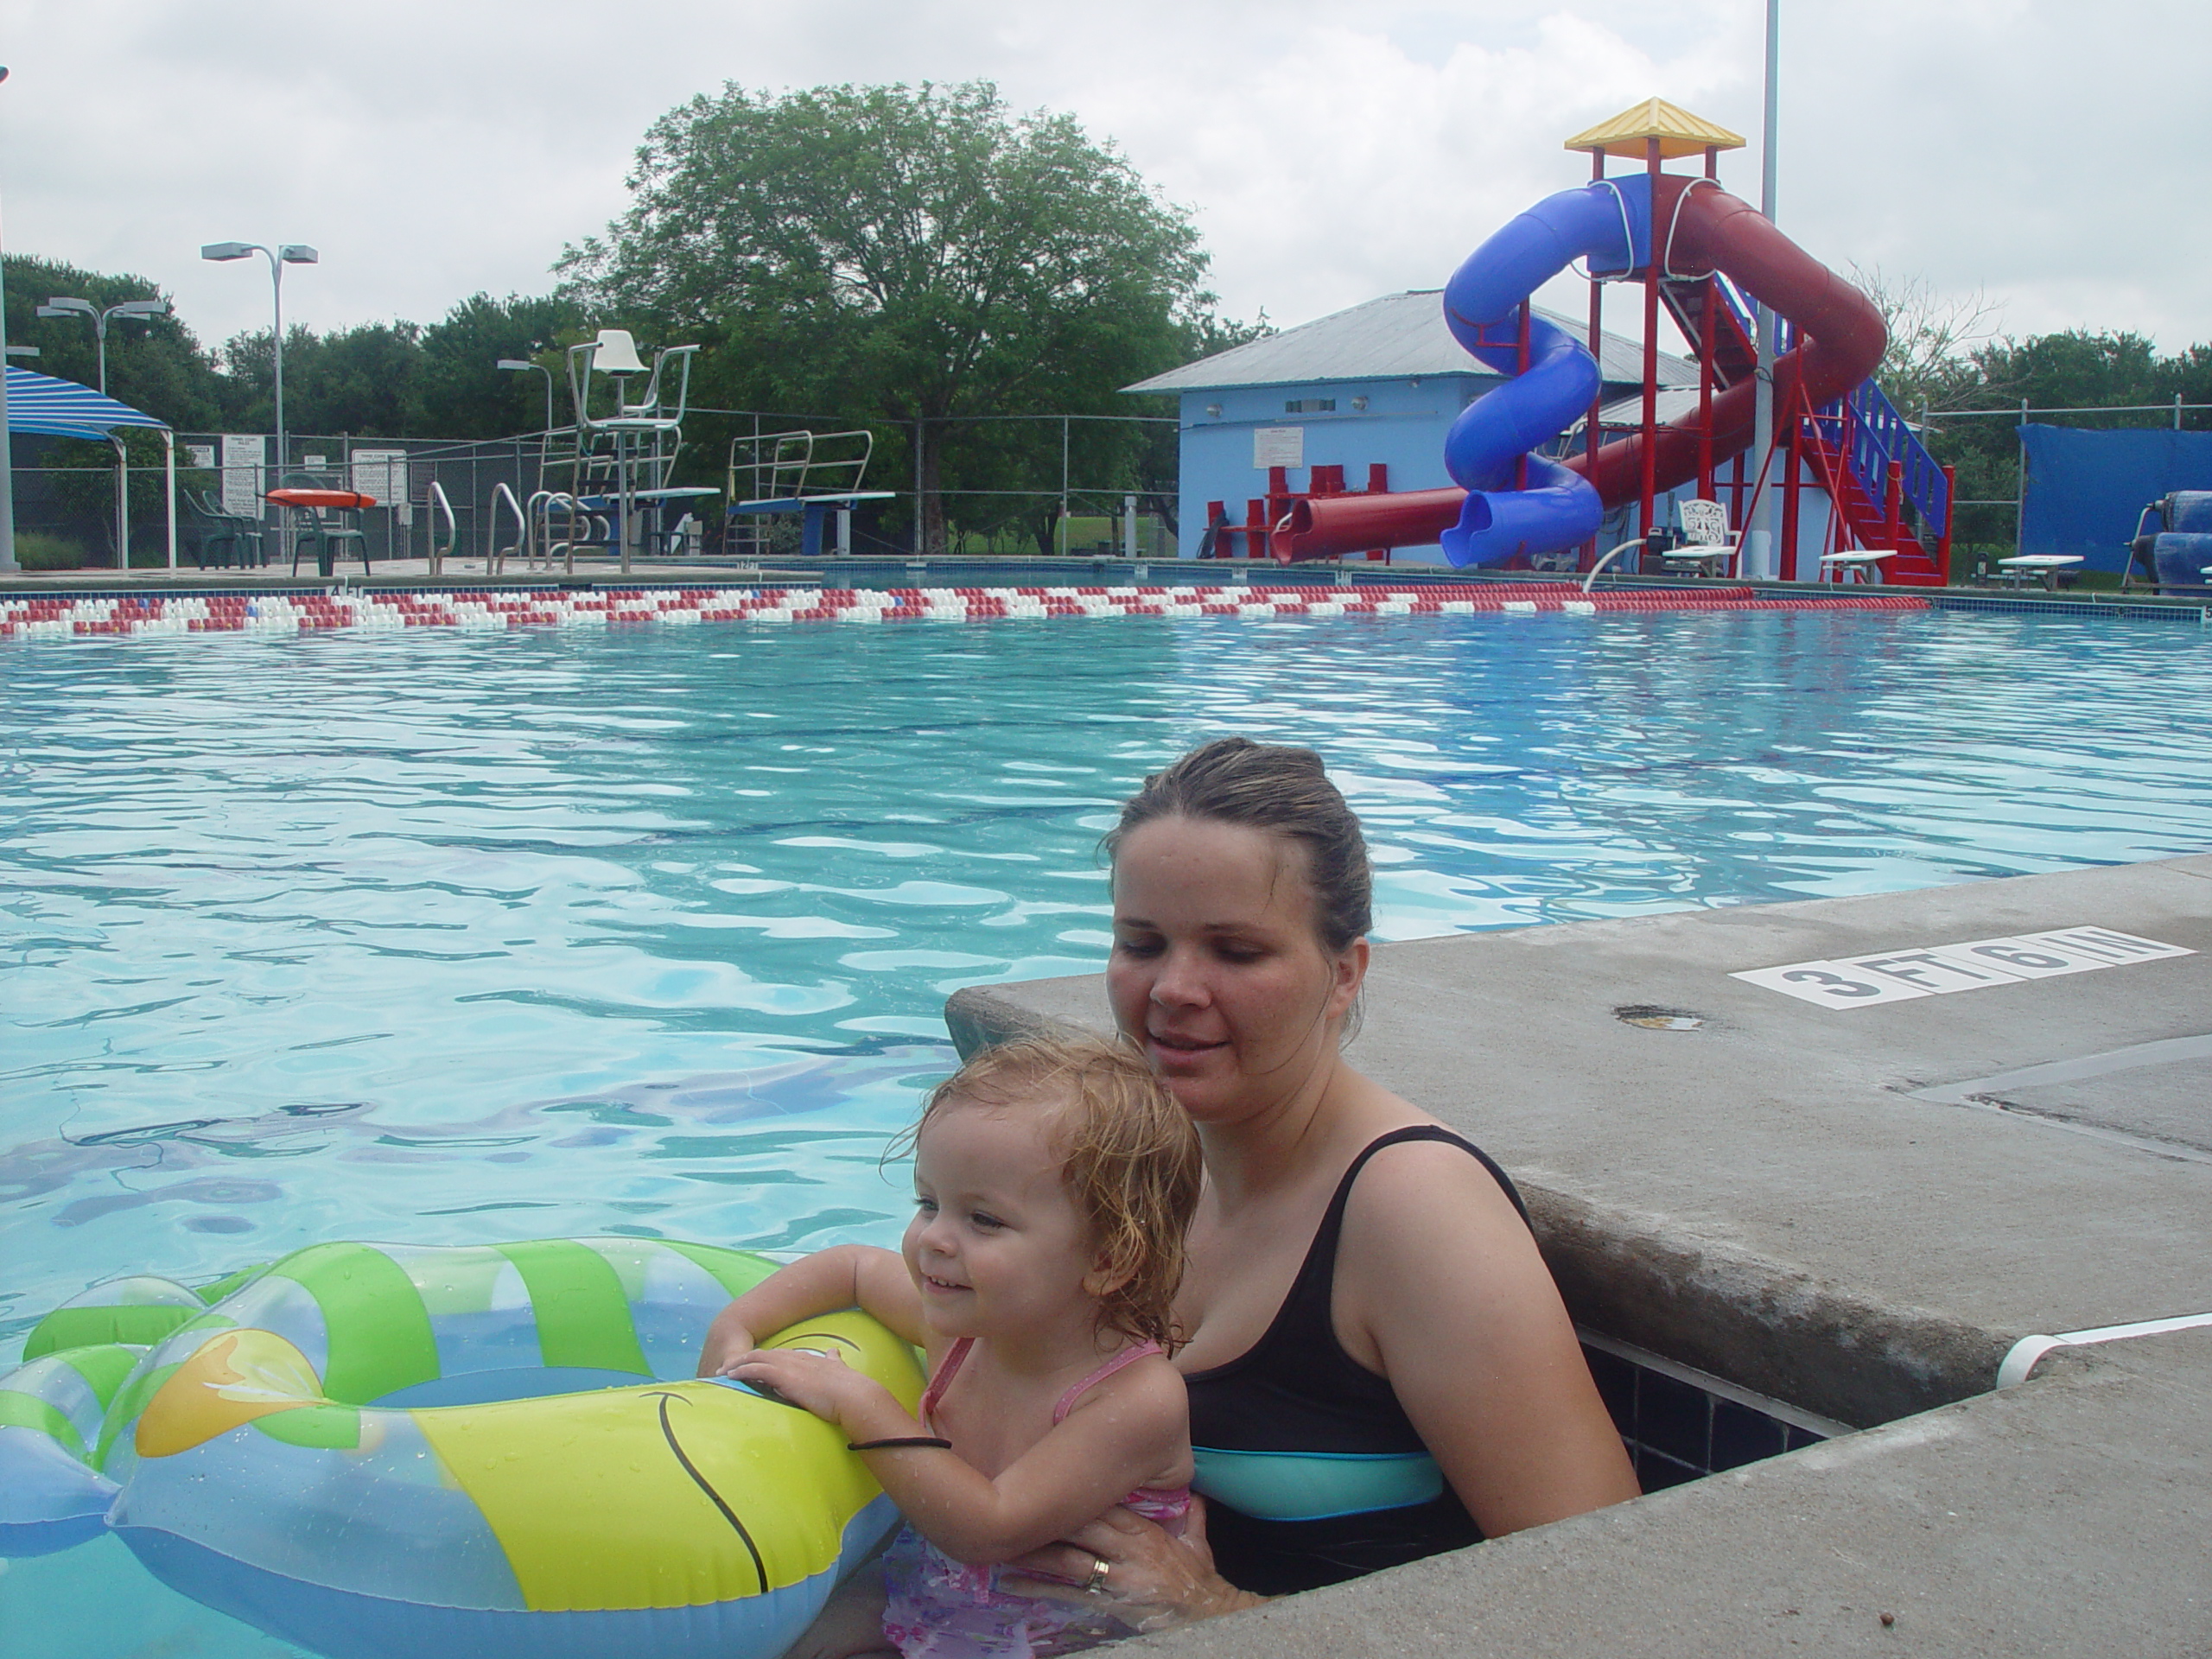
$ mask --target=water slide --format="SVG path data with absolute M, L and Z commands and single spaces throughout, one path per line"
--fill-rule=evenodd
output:
M 1381 495 L 1350 495 L 1299 501 L 1270 540 L 1278 561 L 1332 557 L 1371 548 L 1440 543 L 1452 566 L 1497 566 L 1516 557 L 1573 548 L 1594 535 L 1605 511 L 1640 496 L 1644 439 L 1641 432 L 1557 461 L 1531 453 L 1586 415 L 1599 391 L 1599 370 L 1582 342 L 1526 308 L 1535 289 L 1581 257 L 1594 273 L 1620 275 L 1648 267 L 1656 225 L 1662 276 L 1699 277 L 1718 271 L 1796 326 L 1802 341 L 1775 364 L 1776 409 L 1787 410 L 1801 385 L 1814 408 L 1844 394 L 1872 374 L 1887 341 L 1883 321 L 1867 297 L 1796 247 L 1754 208 L 1707 180 L 1664 174 L 1593 182 L 1545 199 L 1491 236 L 1455 272 L 1443 293 L 1447 323 L 1457 340 L 1485 366 L 1513 378 L 1464 410 L 1446 436 L 1445 461 L 1457 487 Z M 1656 489 L 1665 492 L 1698 475 L 1701 423 L 1694 412 L 1656 431 Z M 1725 461 L 1752 442 L 1756 381 L 1748 378 L 1713 397 L 1713 456 Z M 1518 373 L 1524 315 L 1528 335 L 1527 368 Z

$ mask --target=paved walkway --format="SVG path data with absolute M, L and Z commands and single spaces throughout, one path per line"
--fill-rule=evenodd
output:
M 1739 1654 L 1810 1649 L 1976 1654 L 2212 1652 L 2212 1327 L 2054 1352 L 2024 1385 L 1993 1394 L 1999 1362 L 2018 1339 L 2212 1310 L 2212 856 L 1879 895 L 1466 935 L 1378 948 L 1357 1063 L 1481 1141 L 1521 1179 L 1569 1304 L 1588 1326 L 1843 1421 L 1882 1427 L 1579 1519 L 1155 1639 L 1144 1648 L 1204 1655 Z M 1104 1026 L 1101 982 L 1090 976 L 959 993 L 947 1015 L 966 1040 L 1040 1017 Z

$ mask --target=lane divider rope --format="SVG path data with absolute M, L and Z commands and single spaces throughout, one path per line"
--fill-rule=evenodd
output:
M 163 636 L 229 632 L 283 634 L 323 631 L 398 632 L 420 626 L 482 631 L 748 621 L 757 623 L 962 621 L 1122 616 L 1276 619 L 1552 613 L 1586 615 L 1674 612 L 1815 611 L 1917 611 L 1930 608 L 1922 597 L 1898 594 L 1771 596 L 1745 587 L 1582 594 L 1550 583 L 1439 584 L 1401 588 L 1230 585 L 953 588 L 868 589 L 740 587 L 614 588 L 594 589 L 344 589 L 305 593 L 0 596 L 0 639 Z

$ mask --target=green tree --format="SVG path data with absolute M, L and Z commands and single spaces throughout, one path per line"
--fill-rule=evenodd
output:
M 2075 329 L 2020 339 L 2003 336 L 1969 352 L 1950 409 L 2017 411 L 2024 402 L 2032 410 L 2069 412 L 2031 414 L 2029 418 L 2082 427 L 2135 427 L 2171 423 L 2171 404 L 2177 391 L 2189 402 L 2206 401 L 2212 393 L 2212 353 L 2196 346 L 2178 357 L 2161 358 L 2148 338 L 2131 333 Z M 1959 499 L 1998 503 L 1956 510 L 1954 542 L 1972 555 L 2010 552 L 2015 538 L 2019 454 L 2017 414 L 1937 421 L 1932 449 L 1938 458 L 1956 467 Z M 2203 426 L 2205 410 L 2185 415 L 2185 424 Z
M 422 330 L 421 397 L 426 429 L 433 436 L 486 439 L 537 430 L 546 423 L 545 381 L 537 374 L 501 371 L 496 365 L 502 359 L 541 361 L 556 379 L 553 424 L 563 425 L 571 420 L 561 346 L 582 335 L 582 314 L 573 300 L 557 296 L 526 297 L 511 294 L 502 301 L 480 292 L 454 305 L 442 321 Z
M 731 86 L 669 112 L 650 129 L 629 181 L 632 205 L 604 234 L 569 250 L 561 264 L 582 302 L 647 334 L 702 344 L 698 388 L 737 407 L 850 412 L 848 420 L 889 423 L 908 442 L 879 442 L 887 462 L 918 445 L 925 545 L 942 550 L 947 533 L 942 483 L 952 464 L 983 463 L 1012 443 L 958 417 L 1009 413 L 1131 413 L 1117 388 L 1179 362 L 1213 303 L 1201 285 L 1207 261 L 1185 213 L 1160 199 L 1111 145 L 1095 143 L 1070 116 L 1011 113 L 988 81 L 947 86 L 830 86 L 775 96 Z M 1058 486 L 1055 443 L 1048 487 Z
M 166 300 L 171 297 L 149 280 L 132 275 L 104 275 L 55 261 L 12 255 L 5 257 L 6 330 L 9 343 L 36 346 L 41 356 L 18 361 L 19 366 L 93 387 L 99 385 L 97 343 L 93 326 L 81 315 L 39 319 L 35 309 L 52 297 L 82 298 L 102 308 L 137 298 Z M 109 394 L 182 430 L 210 430 L 219 419 L 224 390 L 214 364 L 184 323 L 172 315 L 140 321 L 115 319 L 106 339 Z
M 424 435 L 427 420 L 423 403 L 423 353 L 420 324 L 401 321 L 365 324 L 319 335 L 298 326 L 287 330 L 285 340 L 286 431 L 302 435 L 361 435 L 398 437 Z M 235 335 L 223 348 L 232 392 L 230 412 L 238 430 L 274 430 L 272 335 L 266 330 Z

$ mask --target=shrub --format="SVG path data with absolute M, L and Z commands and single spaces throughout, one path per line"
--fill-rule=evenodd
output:
M 79 543 L 60 536 L 41 531 L 20 532 L 16 538 L 16 550 L 18 564 L 26 571 L 54 571 L 81 569 L 85 563 L 85 550 Z

